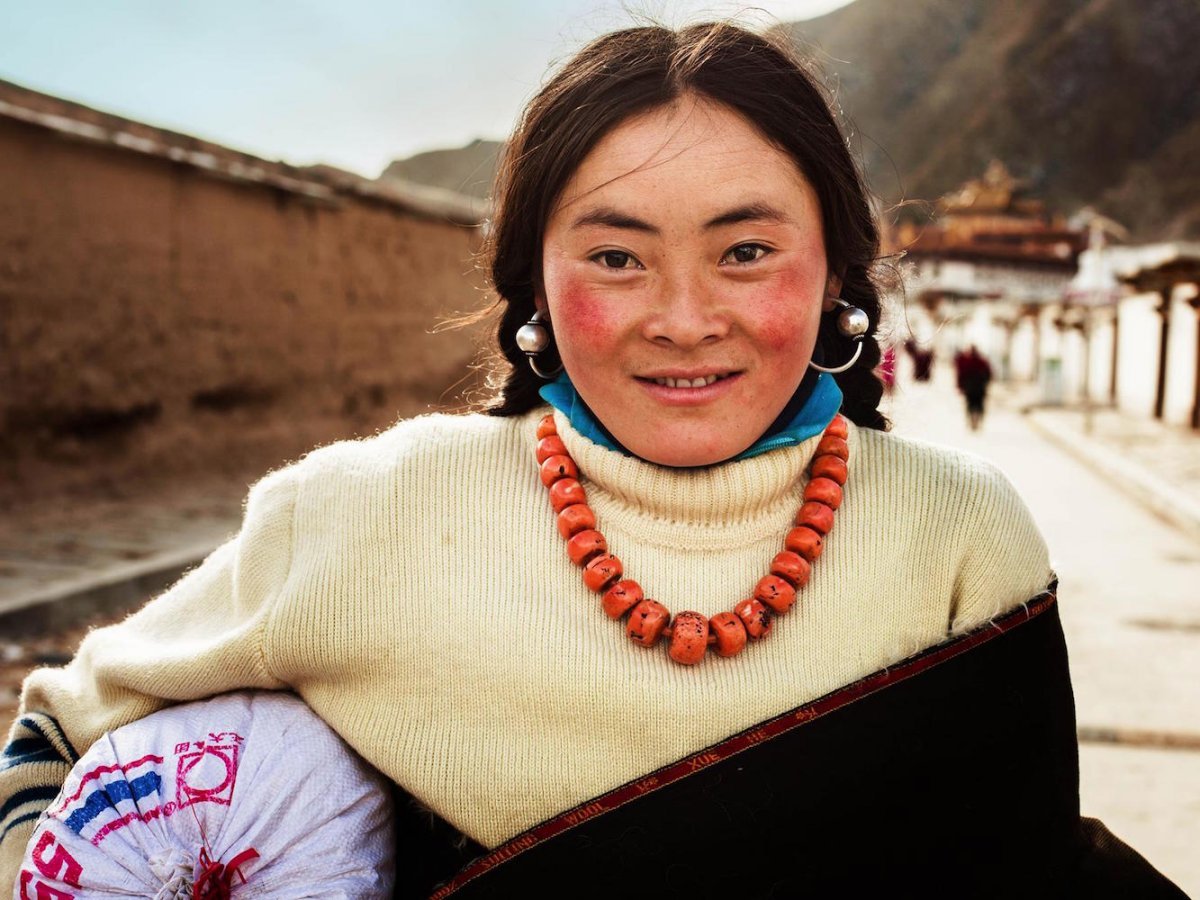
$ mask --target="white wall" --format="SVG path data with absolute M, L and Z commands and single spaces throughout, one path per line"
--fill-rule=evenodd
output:
M 1112 344 L 1113 336 L 1112 313 L 1106 309 L 1095 311 L 1092 316 L 1089 396 L 1094 404 L 1107 404 L 1110 398 L 1110 388 L 1112 365 Z
M 1155 311 L 1158 301 L 1158 294 L 1144 294 L 1122 299 L 1118 304 L 1120 319 L 1119 331 L 1118 388 L 1118 406 L 1125 411 L 1141 416 L 1150 417 L 1153 411 L 1157 374 L 1160 318 Z
M 1189 425 L 1195 389 L 1197 338 L 1197 313 L 1187 304 L 1182 291 L 1177 290 L 1173 297 L 1171 307 L 1171 321 L 1167 354 L 1168 366 L 1164 407 L 1164 421 L 1179 425 Z
M 1038 326 L 1035 320 L 1029 317 L 1023 317 L 1014 331 L 1010 361 L 1010 377 L 1017 380 L 1032 381 L 1036 379 L 1038 370 L 1038 361 L 1034 358 L 1037 351 L 1036 333 Z

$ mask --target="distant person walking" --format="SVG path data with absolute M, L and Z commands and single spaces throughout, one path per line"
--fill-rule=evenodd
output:
M 883 384 L 885 391 L 890 394 L 894 390 L 896 373 L 896 357 L 894 348 L 888 346 L 883 352 L 881 361 L 876 370 L 876 372 Z
M 986 358 L 981 354 L 973 343 L 966 351 L 957 354 L 954 361 L 956 370 L 958 390 L 966 397 L 967 415 L 971 430 L 978 430 L 982 422 L 988 386 L 992 378 L 992 370 Z
M 929 382 L 931 375 L 931 371 L 934 358 L 933 349 L 921 347 L 915 339 L 910 339 L 905 342 L 904 346 L 913 363 L 914 379 L 919 382 Z

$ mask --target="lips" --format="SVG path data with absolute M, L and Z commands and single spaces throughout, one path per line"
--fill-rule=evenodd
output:
M 638 376 L 638 380 L 672 388 L 703 388 L 738 373 L 731 371 L 723 371 L 704 374 L 668 376 Z

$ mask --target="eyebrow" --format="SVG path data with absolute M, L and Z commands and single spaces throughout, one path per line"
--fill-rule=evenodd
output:
M 639 231 L 655 235 L 659 234 L 659 229 L 648 223 L 629 215 L 620 212 L 610 207 L 601 207 L 592 210 L 582 215 L 573 222 L 571 229 L 593 226 L 600 226 L 619 229 Z
M 711 219 L 703 225 L 705 229 L 712 229 L 732 224 L 737 224 L 748 221 L 762 221 L 777 224 L 791 223 L 792 219 L 779 209 L 764 202 L 754 202 L 734 208 Z
M 754 202 L 733 208 L 705 222 L 703 228 L 708 230 L 749 221 L 762 221 L 779 224 L 791 222 L 791 218 L 778 209 L 764 202 Z M 572 223 L 571 229 L 592 226 L 600 226 L 619 229 L 638 231 L 658 236 L 660 232 L 656 226 L 630 215 L 609 207 L 601 207 L 586 212 Z

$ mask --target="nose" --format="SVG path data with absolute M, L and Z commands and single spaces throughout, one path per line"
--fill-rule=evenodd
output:
M 660 345 L 688 349 L 721 340 L 729 333 L 731 323 L 727 304 L 722 301 L 714 285 L 696 273 L 680 273 L 663 280 L 649 314 L 643 322 L 643 334 L 646 339 Z

